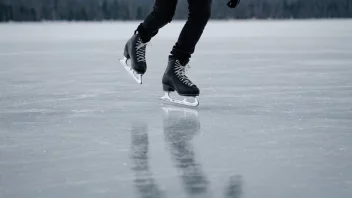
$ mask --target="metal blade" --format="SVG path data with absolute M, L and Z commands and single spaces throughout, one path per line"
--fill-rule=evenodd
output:
M 196 100 L 193 102 L 188 102 L 186 98 L 185 99 L 181 101 L 181 100 L 174 99 L 170 97 L 168 91 L 167 93 L 166 91 L 164 96 L 160 98 L 161 100 L 166 101 L 172 103 L 188 106 L 193 107 L 197 107 L 199 104 L 199 102 L 196 96 L 194 99 Z
M 134 78 L 137 83 L 142 84 L 142 75 L 137 73 L 129 66 L 128 66 L 127 62 L 128 60 L 125 56 L 124 59 L 120 59 L 120 62 L 128 73 Z

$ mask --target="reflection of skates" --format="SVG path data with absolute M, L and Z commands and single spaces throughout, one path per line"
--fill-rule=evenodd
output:
M 147 67 L 145 56 L 146 47 L 147 43 L 144 43 L 138 33 L 135 33 L 128 41 L 125 46 L 124 53 L 124 58 L 120 60 L 120 62 L 124 67 L 137 82 L 137 83 L 142 84 L 142 77 L 146 71 Z M 130 64 L 128 64 L 128 60 L 130 60 Z
M 132 164 L 131 169 L 134 171 L 135 175 L 134 183 L 142 198 L 151 198 L 149 197 L 157 198 L 161 198 L 165 197 L 163 191 L 161 191 L 150 169 L 148 151 L 149 144 L 148 131 L 148 126 L 144 123 L 134 123 L 131 129 L 131 151 L 130 155 Z
M 165 72 L 162 80 L 163 88 L 164 92 L 165 90 L 165 94 L 161 99 L 169 102 L 183 105 L 195 107 L 199 105 L 198 98 L 199 94 L 199 90 L 197 86 L 194 84 L 192 82 L 186 75 L 186 70 L 190 67 L 186 64 L 183 64 L 178 60 L 171 58 L 170 58 Z M 169 94 L 175 91 L 179 94 L 179 95 L 187 97 L 192 97 L 194 98 L 194 102 L 188 102 L 186 98 L 183 100 L 179 100 L 171 98 Z
M 240 198 L 242 195 L 243 181 L 242 176 L 236 175 L 232 175 L 229 180 L 229 183 L 227 187 L 226 186 L 225 194 L 225 198 Z
M 163 127 L 166 142 L 172 156 L 173 161 L 175 165 L 178 169 L 180 174 L 179 175 L 183 184 L 183 186 L 187 194 L 191 197 L 200 197 L 204 198 L 208 197 L 208 188 L 209 182 L 205 174 L 202 169 L 201 164 L 197 162 L 195 149 L 192 144 L 192 140 L 196 134 L 200 132 L 200 122 L 198 118 L 198 112 L 193 109 L 189 110 L 185 108 L 171 108 L 163 107 L 164 112 Z

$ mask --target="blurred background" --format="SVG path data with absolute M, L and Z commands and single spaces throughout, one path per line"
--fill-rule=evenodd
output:
M 54 20 L 100 21 L 103 20 L 141 20 L 151 11 L 154 0 L 0 0 L 0 21 L 31 21 Z M 251 18 L 262 19 L 292 19 L 319 18 L 347 18 L 352 17 L 352 0 L 242 0 L 240 6 L 234 11 L 226 7 L 227 0 L 213 0 L 212 19 L 247 19 Z M 185 19 L 187 16 L 187 0 L 179 0 L 178 8 L 174 19 Z

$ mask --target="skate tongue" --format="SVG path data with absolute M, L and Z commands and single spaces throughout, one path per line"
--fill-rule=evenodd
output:
M 187 71 L 192 67 L 188 64 L 189 62 L 189 60 L 185 59 L 187 60 L 183 60 L 177 59 L 176 62 L 178 62 L 180 66 L 184 67 L 186 72 Z
M 186 72 L 191 69 L 191 67 L 188 63 L 185 67 L 185 70 Z
M 180 61 L 179 62 L 181 65 L 182 66 L 184 67 L 184 72 L 186 72 L 190 70 L 191 68 L 191 67 L 188 63 L 190 61 L 183 61 L 187 63 L 184 64 Z
M 143 47 L 151 44 L 148 43 L 145 43 L 141 42 L 136 48 L 138 50 Z
M 189 60 L 187 59 L 181 60 L 183 59 L 179 60 L 178 60 L 182 66 L 187 66 L 189 62 Z

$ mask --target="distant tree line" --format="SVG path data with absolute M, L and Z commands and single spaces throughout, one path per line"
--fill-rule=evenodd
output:
M 152 9 L 154 0 L 0 0 L 0 21 L 31 21 L 54 20 L 83 21 L 120 20 L 142 20 Z M 212 15 L 212 19 L 243 19 L 252 18 L 265 19 L 270 18 L 274 19 L 297 18 L 348 18 L 352 17 L 352 0 L 242 0 L 240 6 L 236 9 L 229 9 L 226 5 L 227 0 L 213 0 Z M 186 19 L 188 15 L 187 4 L 187 0 L 179 0 L 178 8 L 175 15 L 175 19 Z

